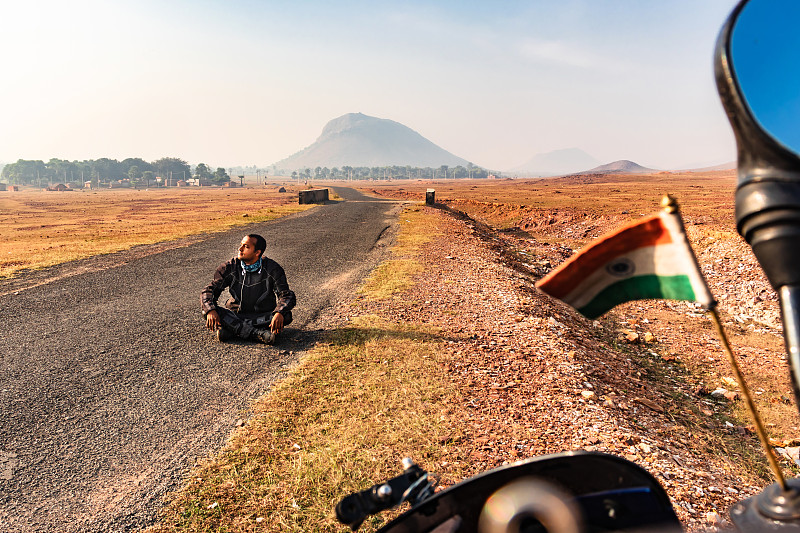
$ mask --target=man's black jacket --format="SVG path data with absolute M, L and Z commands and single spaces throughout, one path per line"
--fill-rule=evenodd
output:
M 214 274 L 213 281 L 202 291 L 201 298 L 202 309 L 204 314 L 218 308 L 217 300 L 224 289 L 228 287 L 231 297 L 224 306 L 238 313 L 249 314 L 269 314 L 273 312 L 282 312 L 291 310 L 295 306 L 296 300 L 295 295 L 289 288 L 283 268 L 274 261 L 268 258 L 263 258 L 261 269 L 255 273 L 244 272 L 241 260 L 234 258 L 218 267 Z

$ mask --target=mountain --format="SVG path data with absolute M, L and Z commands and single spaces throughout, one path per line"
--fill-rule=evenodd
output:
M 398 165 L 403 166 L 409 165 L 414 167 L 467 166 L 467 161 L 444 150 L 411 129 L 395 121 L 368 116 L 361 113 L 349 113 L 328 122 L 314 143 L 289 157 L 275 163 L 274 166 L 281 169 L 296 170 L 304 168 L 353 166 L 354 167 L 365 166 L 369 167 Z
M 531 176 L 554 176 L 574 173 L 597 165 L 601 162 L 579 148 L 567 148 L 538 154 L 524 164 L 516 168 L 509 170 L 509 172 L 519 174 Z
M 710 166 L 699 168 L 692 168 L 688 171 L 695 172 L 704 172 L 724 170 L 735 170 L 737 167 L 737 161 L 731 161 L 726 163 Z
M 628 160 L 619 160 L 608 164 L 599 166 L 588 170 L 576 173 L 577 174 L 607 174 L 612 173 L 629 174 L 648 173 L 657 172 L 657 169 L 647 168 Z

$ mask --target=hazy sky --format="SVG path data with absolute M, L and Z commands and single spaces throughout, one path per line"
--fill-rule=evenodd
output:
M 627 158 L 656 169 L 719 163 L 735 159 L 735 145 L 716 93 L 712 70 L 713 42 L 735 0 L 534 0 L 515 2 L 366 1 L 362 2 L 235 0 L 3 1 L 0 12 L 0 163 L 28 159 L 158 158 L 172 156 L 216 166 L 271 164 L 313 143 L 328 120 L 354 111 L 403 123 L 441 147 L 476 164 L 501 171 L 522 164 L 537 153 L 577 146 L 604 162 Z

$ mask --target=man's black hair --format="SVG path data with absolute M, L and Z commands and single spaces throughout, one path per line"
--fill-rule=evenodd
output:
M 254 248 L 261 251 L 261 257 L 266 249 L 266 242 L 265 238 L 260 235 L 256 234 L 250 234 L 246 236 L 252 239 L 255 241 Z

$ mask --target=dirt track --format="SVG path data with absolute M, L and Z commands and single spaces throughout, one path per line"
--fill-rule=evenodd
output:
M 218 449 L 250 400 L 260 395 L 314 340 L 330 306 L 351 294 L 358 281 L 379 259 L 391 237 L 399 203 L 370 199 L 350 190 L 336 190 L 347 202 L 334 202 L 305 213 L 220 234 L 121 253 L 57 267 L 0 285 L 0 319 L 5 327 L 0 344 L 0 520 L 1 531 L 82 531 L 135 529 L 152 522 L 160 505 L 160 498 L 178 482 L 197 457 Z M 300 304 L 278 347 L 239 342 L 220 344 L 201 328 L 198 293 L 207 284 L 215 266 L 233 256 L 243 233 L 261 232 L 268 240 L 267 254 L 283 265 Z

